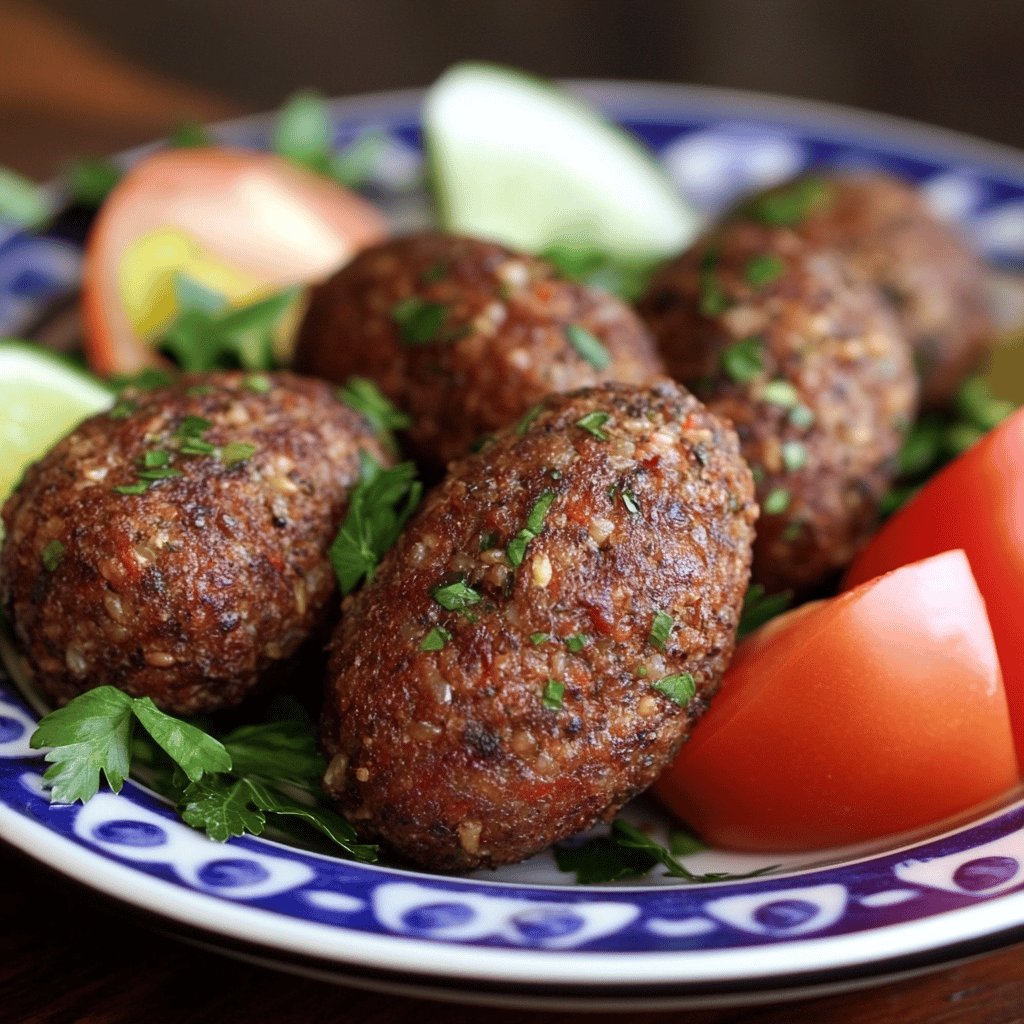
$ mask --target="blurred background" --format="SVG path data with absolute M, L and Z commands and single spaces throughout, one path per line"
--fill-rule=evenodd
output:
M 1015 0 L 476 0 L 0 0 L 0 162 L 37 176 L 47 176 L 73 155 L 111 151 L 162 134 L 177 121 L 271 108 L 297 87 L 314 86 L 329 95 L 426 85 L 455 60 L 473 57 L 503 61 L 551 76 L 624 78 L 695 83 L 765 91 L 843 103 L 924 120 L 1024 148 L 1024 4 Z

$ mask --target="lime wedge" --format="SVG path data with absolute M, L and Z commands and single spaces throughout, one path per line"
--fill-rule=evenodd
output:
M 591 246 L 615 258 L 638 259 L 665 257 L 685 248 L 699 228 L 699 217 L 685 202 L 663 169 L 639 142 L 559 87 L 515 71 L 490 64 L 464 63 L 447 71 L 428 92 L 424 110 L 424 132 L 440 221 L 449 230 L 493 239 L 535 253 L 554 245 Z
M 35 345 L 11 340 L 0 340 L 0 506 L 20 480 L 25 468 L 43 455 L 59 440 L 85 418 L 110 406 L 113 400 L 111 392 L 95 379 Z

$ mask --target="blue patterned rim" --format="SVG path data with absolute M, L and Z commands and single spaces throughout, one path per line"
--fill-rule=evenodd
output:
M 337 860 L 252 837 L 216 845 L 180 823 L 158 798 L 131 782 L 118 797 L 104 792 L 84 807 L 50 807 L 41 786 L 43 762 L 27 743 L 37 717 L 14 686 L 0 678 L 0 838 L 42 863 L 120 901 L 264 958 L 393 988 L 401 976 L 415 989 L 432 985 L 496 999 L 558 996 L 588 1004 L 645 998 L 645 1005 L 678 1005 L 702 996 L 786 990 L 925 966 L 1024 936 L 1024 801 L 938 837 L 837 864 L 746 881 L 695 887 L 660 884 L 588 888 L 434 876 Z M 920 183 L 938 210 L 962 223 L 994 265 L 1024 267 L 1024 155 L 961 136 L 838 108 L 688 87 L 584 84 L 577 87 L 652 145 L 687 196 L 710 215 L 743 191 L 786 178 L 814 163 L 887 169 Z M 44 238 L 0 232 L 0 335 L 24 331 L 73 294 L 78 281 L 81 231 L 65 218 Z M 372 128 L 383 134 L 371 192 L 400 223 L 422 222 L 425 205 L 417 186 L 420 162 L 417 94 L 403 93 L 338 101 L 333 107 L 339 143 Z M 235 144 L 266 145 L 269 120 L 259 116 L 219 126 L 220 137 Z

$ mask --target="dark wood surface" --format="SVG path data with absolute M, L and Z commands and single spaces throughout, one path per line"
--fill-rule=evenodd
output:
M 0 849 L 0 1024 L 204 1024 L 281 1024 L 359 1020 L 365 1024 L 396 1024 L 400 1021 L 444 1019 L 449 1024 L 471 1024 L 484 1015 L 492 1024 L 583 1019 L 555 1013 L 519 1012 L 437 1004 L 310 981 L 240 963 L 167 937 L 14 855 Z M 74 154 L 107 152 L 154 137 L 182 119 L 222 117 L 237 110 L 230 102 L 124 63 L 61 20 L 27 5 L 0 0 L 0 163 L 40 176 L 50 174 Z M 635 1013 L 613 1015 L 610 1019 L 676 1020 L 690 1024 L 888 1024 L 1007 1024 L 1024 1021 L 1024 949 L 1016 947 L 928 975 L 846 995 L 770 1006 L 646 1015 L 639 997 Z

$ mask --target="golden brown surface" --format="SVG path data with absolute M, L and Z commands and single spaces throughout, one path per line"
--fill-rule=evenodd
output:
M 396 239 L 365 251 L 314 292 L 299 338 L 295 364 L 299 370 L 341 383 L 352 374 L 371 377 L 390 398 L 414 419 L 408 435 L 420 458 L 433 465 L 467 454 L 474 441 L 512 422 L 545 395 L 613 380 L 645 385 L 662 371 L 647 331 L 632 310 L 612 296 L 556 278 L 549 264 L 490 243 L 435 232 Z M 581 327 L 604 345 L 608 366 L 595 367 L 571 344 L 568 332 Z M 420 338 L 410 338 L 401 323 L 425 309 L 429 325 Z M 430 309 L 438 320 L 429 330 Z
M 252 391 L 247 374 L 231 372 L 185 379 L 171 388 L 145 393 L 85 422 L 31 469 L 2 512 L 7 536 L 0 554 L 0 601 L 40 686 L 60 704 L 84 690 L 106 683 L 155 700 L 162 708 L 182 715 L 233 707 L 312 637 L 330 614 L 335 584 L 327 554 L 359 472 L 359 448 L 385 458 L 366 423 L 336 399 L 328 385 L 287 374 L 259 375 L 269 390 Z M 178 476 L 154 481 L 142 494 L 118 493 L 114 488 L 137 485 L 146 455 L 158 454 Z M 221 454 L 186 454 L 188 417 L 201 417 L 210 427 L 194 435 Z
M 679 386 L 665 381 L 648 390 L 612 384 L 549 398 L 535 421 L 505 431 L 484 451 L 452 466 L 447 480 L 432 493 L 381 565 L 378 578 L 346 606 L 333 648 L 321 737 L 330 758 L 325 786 L 352 822 L 416 863 L 435 869 L 456 870 L 518 861 L 605 818 L 654 781 L 714 692 L 728 662 L 748 577 L 755 507 L 750 472 L 739 457 L 735 435 Z M 471 587 L 475 601 L 463 611 L 445 609 L 434 595 L 437 588 L 461 582 Z M 509 548 L 539 500 L 549 503 L 542 527 L 515 557 Z M 655 685 L 682 672 L 691 674 L 695 694 L 677 704 Z M 663 651 L 649 637 L 658 611 L 675 620 Z M 422 650 L 421 643 L 438 626 L 451 636 L 442 650 Z M 555 709 L 544 704 L 550 680 L 564 686 L 564 698 Z M 578 424 L 594 414 L 605 417 L 598 438 Z
M 640 305 L 670 372 L 736 426 L 744 456 L 754 472 L 762 515 L 757 527 L 753 578 L 770 590 L 812 590 L 845 565 L 874 528 L 879 500 L 891 483 L 903 435 L 916 413 L 917 385 L 905 339 L 876 292 L 849 271 L 843 258 L 809 247 L 794 231 L 741 221 L 722 225 L 659 273 Z M 762 283 L 752 271 L 771 260 L 776 276 Z

